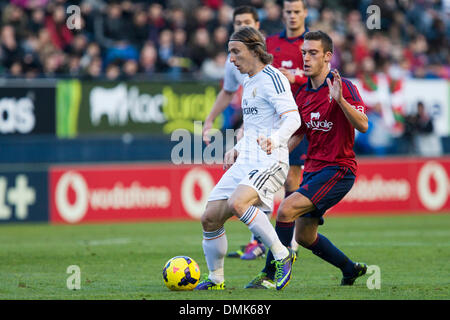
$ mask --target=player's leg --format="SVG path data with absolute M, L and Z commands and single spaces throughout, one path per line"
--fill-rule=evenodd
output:
M 285 198 L 289 197 L 290 195 L 298 189 L 301 177 L 302 169 L 302 167 L 298 165 L 291 165 L 289 169 L 288 175 L 284 186 L 285 188 Z M 290 245 L 291 249 L 297 252 L 298 248 L 298 244 L 295 240 L 295 227 L 294 229 L 294 235 L 291 240 Z
M 201 220 L 203 231 L 203 238 L 202 245 L 209 272 L 209 276 L 199 283 L 195 289 L 197 290 L 224 289 L 224 258 L 226 254 L 228 245 L 224 227 L 224 224 L 232 215 L 226 200 L 217 200 L 208 202 L 204 213 L 201 218 Z
M 224 258 L 226 254 L 228 245 L 224 227 L 225 221 L 230 218 L 232 214 L 228 206 L 227 201 L 236 188 L 240 180 L 245 176 L 246 172 L 239 166 L 233 164 L 225 173 L 216 185 L 209 195 L 207 205 L 201 219 L 203 230 L 203 238 L 202 245 L 209 272 L 208 278 L 203 280 L 197 285 L 196 290 L 219 289 L 223 289 L 224 279 Z
M 251 234 L 251 238 L 249 243 L 245 246 L 244 247 L 242 251 L 242 254 L 239 256 L 241 260 L 252 260 L 256 259 L 260 257 L 263 257 L 266 251 L 266 248 L 259 238 L 255 237 L 255 236 L 252 232 Z M 264 212 L 269 220 L 270 220 L 271 216 L 271 211 L 266 210 L 262 211 Z
M 289 252 L 286 247 L 281 244 L 272 225 L 265 214 L 256 206 L 260 204 L 259 196 L 256 190 L 249 186 L 240 184 L 227 202 L 233 214 L 246 224 L 250 231 L 268 247 L 274 250 L 274 255 L 277 260 L 282 259 L 288 256 Z
M 367 272 L 367 265 L 360 263 L 355 263 L 350 259 L 327 238 L 323 235 L 317 232 L 321 219 L 316 217 L 305 217 L 303 216 L 297 219 L 296 228 L 296 241 L 303 247 L 312 251 L 312 253 L 336 267 L 342 271 L 343 277 L 340 285 L 352 285 L 357 277 L 361 276 Z
M 255 179 L 246 181 L 238 187 L 229 200 L 229 205 L 233 212 L 241 221 L 245 223 L 255 236 L 259 238 L 264 244 L 268 248 L 273 252 L 273 262 L 276 272 L 275 271 L 276 286 L 277 290 L 281 290 L 289 283 L 291 275 L 292 265 L 296 258 L 295 253 L 287 248 L 286 246 L 282 245 L 268 217 L 256 206 L 259 205 L 268 207 L 268 203 L 273 201 L 273 195 L 281 186 L 285 178 L 285 173 L 282 169 L 276 170 L 271 169 L 266 172 L 262 172 Z
M 367 267 L 365 264 L 355 263 L 351 260 L 328 239 L 323 235 L 317 232 L 318 226 L 324 223 L 323 216 L 327 210 L 337 204 L 350 190 L 353 185 L 355 178 L 354 174 L 348 168 L 342 167 L 327 167 L 317 172 L 305 175 L 306 180 L 302 184 L 297 193 L 293 196 L 287 199 L 280 208 L 279 213 L 279 220 L 287 222 L 291 221 L 292 217 L 299 217 L 296 222 L 296 239 L 299 244 L 310 250 L 317 256 L 338 268 L 342 271 L 343 275 L 342 285 L 351 285 L 357 277 L 365 274 Z M 303 204 L 310 202 L 310 208 L 307 212 L 303 211 Z
M 289 196 L 299 188 L 300 183 L 302 179 L 302 172 L 304 164 L 306 157 L 308 146 L 308 142 L 305 136 L 301 141 L 298 146 L 293 149 L 289 154 L 289 162 L 290 166 L 286 181 L 284 185 L 285 189 L 285 199 Z M 297 252 L 298 250 L 298 244 L 295 240 L 295 227 L 294 229 L 294 235 L 291 241 L 290 245 L 291 249 Z
M 299 216 L 315 210 L 313 203 L 303 195 L 298 192 L 295 192 L 281 202 L 277 215 L 277 219 L 275 227 L 276 232 L 282 244 L 288 247 L 293 237 L 295 225 L 295 219 Z M 247 284 L 246 288 L 250 288 L 267 289 L 271 288 L 270 283 L 275 277 L 276 270 L 271 262 L 274 258 L 270 250 L 267 255 L 265 265 L 262 271 L 251 281 Z

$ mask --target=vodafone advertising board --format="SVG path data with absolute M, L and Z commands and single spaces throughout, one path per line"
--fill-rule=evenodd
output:
M 178 166 L 167 164 L 159 165 L 121 165 L 65 166 L 51 167 L 50 172 L 50 220 L 55 223 L 111 222 L 118 221 L 134 221 L 160 219 L 199 219 L 204 210 L 209 193 L 223 174 L 221 166 L 194 165 Z M 335 207 L 328 212 L 333 216 L 357 214 L 358 215 L 427 213 L 450 211 L 449 189 L 450 158 L 428 159 L 403 159 L 394 160 L 360 160 L 357 179 L 350 193 Z M 280 204 L 278 200 L 275 209 Z

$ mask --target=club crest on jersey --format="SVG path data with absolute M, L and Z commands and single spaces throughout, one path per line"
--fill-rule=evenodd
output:
M 326 120 L 320 121 L 320 112 L 311 112 L 310 117 L 310 121 L 306 123 L 308 129 L 317 130 L 323 131 L 326 132 L 330 131 L 332 129 L 333 123 Z

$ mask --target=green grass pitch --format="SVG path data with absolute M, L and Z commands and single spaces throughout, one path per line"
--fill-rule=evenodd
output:
M 175 255 L 188 255 L 198 262 L 202 272 L 207 272 L 201 245 L 202 231 L 200 223 L 195 221 L 113 224 L 96 224 L 71 226 L 35 224 L 23 225 L 0 225 L 0 299 L 122 299 L 215 300 L 330 299 L 450 299 L 450 214 L 430 215 L 421 216 L 345 217 L 327 217 L 325 225 L 318 230 L 324 234 L 353 260 L 379 266 L 381 270 L 381 289 L 369 290 L 366 285 L 367 276 L 358 279 L 353 287 L 339 287 L 341 272 L 312 254 L 309 250 L 300 248 L 299 258 L 294 265 L 291 283 L 284 291 L 243 289 L 244 285 L 262 269 L 264 260 L 246 261 L 229 258 L 225 261 L 226 290 L 215 292 L 170 292 L 163 283 L 161 271 L 165 262 Z M 225 226 L 230 250 L 234 250 L 249 240 L 250 233 L 242 223 L 231 219 Z M 70 265 L 78 265 L 81 271 L 81 290 L 69 290 L 66 285 L 67 278 L 71 275 L 65 272 Z

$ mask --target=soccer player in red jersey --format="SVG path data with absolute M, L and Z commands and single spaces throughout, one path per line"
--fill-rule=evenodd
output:
M 354 183 L 357 167 L 353 149 L 355 129 L 363 133 L 368 130 L 368 120 L 365 114 L 365 106 L 356 88 L 349 80 L 341 78 L 337 70 L 330 71 L 329 66 L 333 52 L 332 40 L 326 33 L 319 31 L 306 33 L 302 51 L 305 73 L 308 77 L 307 83 L 300 87 L 295 96 L 302 120 L 302 125 L 290 142 L 290 148 L 296 144 L 306 135 L 309 143 L 302 182 L 299 189 L 282 202 L 277 213 L 277 234 L 284 245 L 289 244 L 293 235 L 292 227 L 296 221 L 296 241 L 305 248 L 310 250 L 319 257 L 340 269 L 343 275 L 340 285 L 352 285 L 356 279 L 367 272 L 367 264 L 355 263 L 336 247 L 323 235 L 318 232 L 318 227 L 324 223 L 323 216 L 327 210 L 338 203 L 350 190 Z M 265 288 L 263 281 L 270 282 L 267 272 L 271 266 L 266 259 L 266 265 L 262 272 L 246 287 L 251 288 Z M 268 146 L 265 151 L 272 152 Z
M 304 34 L 308 31 L 305 25 L 305 19 L 307 15 L 307 9 L 304 0 L 285 0 L 283 3 L 283 18 L 286 28 L 279 34 L 268 36 L 266 39 L 267 50 L 274 56 L 273 66 L 279 69 L 289 80 L 293 88 L 306 83 L 307 78 L 304 74 L 303 69 L 303 61 L 301 53 L 301 47 L 303 43 Z

